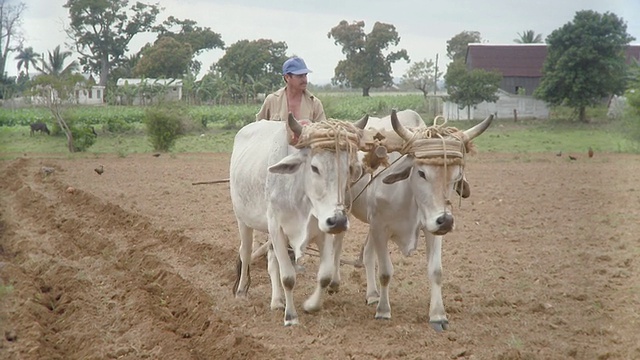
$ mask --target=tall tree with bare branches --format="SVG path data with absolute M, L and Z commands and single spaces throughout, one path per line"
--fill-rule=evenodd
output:
M 25 3 L 16 3 L 10 0 L 0 0 L 0 76 L 4 77 L 7 58 L 11 52 L 14 52 L 21 48 L 23 38 L 21 33 L 22 19 L 22 15 L 26 7 Z

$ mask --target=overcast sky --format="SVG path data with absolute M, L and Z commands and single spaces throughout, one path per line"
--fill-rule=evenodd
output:
M 640 0 L 538 0 L 534 1 L 508 0 L 447 0 L 437 1 L 415 0 L 340 0 L 309 1 L 299 0 L 162 0 L 142 1 L 148 3 L 159 3 L 163 10 L 158 17 L 159 22 L 172 15 L 180 19 L 189 19 L 220 34 L 227 47 L 240 40 L 256 40 L 262 38 L 285 42 L 288 46 L 288 54 L 302 56 L 313 73 L 308 76 L 311 83 L 320 84 L 329 82 L 338 61 L 344 58 L 340 47 L 327 37 L 328 32 L 342 20 L 365 22 L 365 33 L 370 32 L 375 21 L 394 25 L 401 39 L 399 45 L 391 50 L 406 49 L 412 61 L 439 58 L 439 67 L 444 70 L 449 60 L 446 56 L 446 41 L 462 31 L 479 31 L 484 42 L 495 44 L 511 44 L 524 30 L 532 30 L 546 37 L 554 30 L 573 20 L 575 13 L 581 10 L 592 10 L 602 13 L 609 11 L 623 18 L 627 24 L 627 32 L 637 39 L 632 44 L 640 44 Z M 27 6 L 24 16 L 23 30 L 26 38 L 25 45 L 33 47 L 36 52 L 45 53 L 70 42 L 62 30 L 69 22 L 67 9 L 63 7 L 67 0 L 22 0 Z M 204 63 L 200 76 L 223 55 L 223 50 L 212 50 L 198 57 Z M 129 44 L 130 53 L 137 52 L 145 43 L 154 41 L 155 35 L 139 34 Z M 411 65 L 399 60 L 392 68 L 394 77 L 401 77 Z M 10 76 L 17 74 L 15 54 L 11 54 L 5 69 Z

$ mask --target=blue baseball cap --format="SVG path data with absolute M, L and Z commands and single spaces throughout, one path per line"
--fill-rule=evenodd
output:
M 283 65 L 283 70 L 282 75 L 290 74 L 299 75 L 306 74 L 312 72 L 312 71 L 308 69 L 303 59 L 298 57 L 292 57 L 285 61 Z

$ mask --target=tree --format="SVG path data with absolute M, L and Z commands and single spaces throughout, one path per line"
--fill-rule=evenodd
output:
M 106 86 L 111 69 L 122 62 L 128 49 L 128 44 L 136 34 L 151 30 L 160 10 L 158 5 L 150 5 L 137 2 L 127 10 L 128 0 L 68 0 L 64 7 L 69 8 L 70 26 L 66 31 L 69 37 L 75 41 L 76 49 L 81 56 L 80 63 L 85 71 L 100 74 L 99 85 Z
M 480 33 L 476 31 L 463 31 L 453 37 L 447 41 L 447 56 L 453 61 L 460 60 L 464 62 L 469 42 L 470 43 L 480 43 L 482 40 Z
M 223 49 L 225 45 L 221 38 L 220 34 L 214 32 L 208 27 L 203 28 L 196 25 L 195 21 L 187 19 L 183 20 L 171 16 L 160 25 L 153 28 L 159 33 L 157 41 L 165 37 L 171 38 L 182 44 L 190 44 L 192 51 L 192 58 L 201 54 L 203 51 L 218 48 Z M 197 75 L 201 69 L 201 63 L 193 58 L 190 66 L 192 73 Z M 177 26 L 179 29 L 176 33 L 170 30 Z
M 32 47 L 28 47 L 20 50 L 19 54 L 13 59 L 18 60 L 17 67 L 18 73 L 24 67 L 26 75 L 28 79 L 29 73 L 29 69 L 32 64 L 34 68 L 37 68 L 38 61 L 40 58 L 40 54 L 34 52 Z
M 22 23 L 22 14 L 27 6 L 23 2 L 16 5 L 12 5 L 12 0 L 0 0 L 0 76 L 4 77 L 7 59 L 10 53 L 16 51 L 21 47 L 22 39 L 20 34 L 20 30 Z
M 572 21 L 553 31 L 547 39 L 548 53 L 543 66 L 543 78 L 534 95 L 553 105 L 567 105 L 577 112 L 580 121 L 586 122 L 586 107 L 598 104 L 603 98 L 616 94 L 622 94 L 625 89 L 625 48 L 634 38 L 626 33 L 627 25 L 620 17 L 608 12 L 601 14 L 590 10 L 578 11 Z
M 542 43 L 542 36 L 541 34 L 537 34 L 532 30 L 527 30 L 517 34 L 520 37 L 513 40 L 515 43 L 524 44 L 538 43 Z
M 406 84 L 410 84 L 414 88 L 422 91 L 424 96 L 426 97 L 429 91 L 434 90 L 437 79 L 435 80 L 434 61 L 425 59 L 418 62 L 414 62 L 403 76 L 401 81 Z
M 490 102 L 494 102 L 498 100 L 497 92 L 502 76 L 500 73 L 493 71 L 488 71 L 480 69 L 468 70 L 462 61 L 452 61 L 449 65 L 445 78 L 447 91 L 451 101 L 459 105 L 460 109 L 467 108 L 467 115 L 470 119 L 470 107 L 485 101 Z
M 41 67 L 36 67 L 39 71 L 46 75 L 60 76 L 64 75 L 68 75 L 73 72 L 78 70 L 78 64 L 75 60 L 65 66 L 66 59 L 73 55 L 71 51 L 61 51 L 59 44 L 52 52 L 48 51 L 48 62 L 43 57 L 41 60 Z
M 64 119 L 64 111 L 65 105 L 74 102 L 75 91 L 79 89 L 85 81 L 82 75 L 73 73 L 72 71 L 59 71 L 38 75 L 34 80 L 34 93 L 38 94 L 54 117 L 67 138 L 67 146 L 70 153 L 79 150 L 74 144 L 74 130 L 70 124 Z
M 181 43 L 170 37 L 162 37 L 153 45 L 143 49 L 141 58 L 137 63 L 134 69 L 134 74 L 141 77 L 162 78 L 172 78 L 176 79 L 181 78 L 188 72 L 190 63 L 193 55 L 193 51 L 189 43 Z
M 36 69 L 43 74 L 37 76 L 34 80 L 35 90 L 44 101 L 46 106 L 51 112 L 60 127 L 65 134 L 69 151 L 74 152 L 79 149 L 74 145 L 74 136 L 72 126 L 64 119 L 63 110 L 66 104 L 75 102 L 75 91 L 80 89 L 85 84 L 85 79 L 81 75 L 73 73 L 79 68 L 77 62 L 73 61 L 65 66 L 66 59 L 73 54 L 69 51 L 61 51 L 59 44 L 53 51 L 48 51 L 48 62 L 43 57 L 41 60 L 41 66 Z
M 251 91 L 253 97 L 258 93 L 270 91 L 278 87 L 282 84 L 282 65 L 287 58 L 286 52 L 288 46 L 283 42 L 276 42 L 266 39 L 253 40 L 255 41 L 243 40 L 239 41 L 230 46 L 225 53 L 214 66 L 214 72 L 224 75 L 213 77 L 225 82 L 230 86 L 222 87 L 230 90 L 235 89 L 241 92 L 245 90 Z M 232 87 L 230 82 L 237 82 Z M 237 94 L 241 97 L 248 94 Z M 258 86 L 254 86 L 257 82 Z
M 134 77 L 134 70 L 141 57 L 141 52 L 137 52 L 139 53 L 131 54 L 120 62 L 116 67 L 112 68 L 110 75 L 115 79 L 124 78 L 130 78 Z
M 340 61 L 336 67 L 332 81 L 333 85 L 342 85 L 354 88 L 362 88 L 362 96 L 368 96 L 371 88 L 394 85 L 391 73 L 391 65 L 397 61 L 403 59 L 409 63 L 410 59 L 405 49 L 385 54 L 382 53 L 391 46 L 397 46 L 401 40 L 394 25 L 376 22 L 369 34 L 364 34 L 364 21 L 349 23 L 343 19 L 337 26 L 333 27 L 328 34 L 328 38 L 333 38 L 336 45 L 342 46 L 342 52 L 347 58 Z

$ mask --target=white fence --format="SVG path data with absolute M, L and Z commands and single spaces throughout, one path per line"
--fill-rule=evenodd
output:
M 519 119 L 548 119 L 550 111 L 548 107 L 544 101 L 536 99 L 530 96 L 514 95 L 501 91 L 498 92 L 499 100 L 494 103 L 483 102 L 470 109 L 470 119 L 478 120 L 486 118 L 488 115 L 493 114 L 498 118 L 507 119 L 514 119 L 515 115 Z M 449 120 L 469 120 L 468 115 L 467 108 L 460 109 L 457 103 L 445 102 L 443 109 L 443 115 Z

